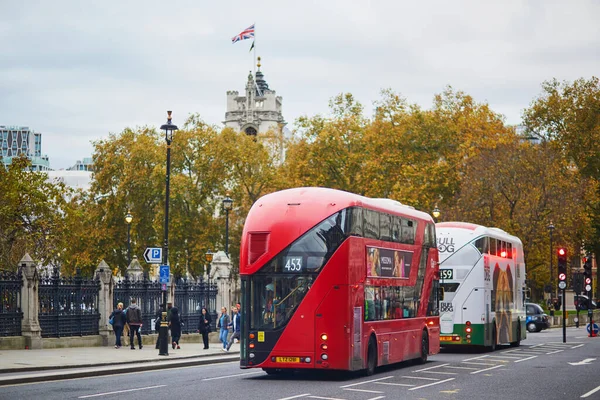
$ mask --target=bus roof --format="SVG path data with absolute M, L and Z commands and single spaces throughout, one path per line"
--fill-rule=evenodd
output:
M 514 236 L 499 228 L 482 226 L 474 223 L 453 221 L 449 222 L 441 222 L 436 224 L 436 232 L 442 233 L 447 230 L 460 230 L 464 231 L 464 234 L 473 237 L 477 237 L 487 235 L 501 239 L 510 240 L 514 242 L 521 243 L 521 241 L 518 237 Z

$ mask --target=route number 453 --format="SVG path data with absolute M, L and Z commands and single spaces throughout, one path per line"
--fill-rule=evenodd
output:
M 291 258 L 287 258 L 284 268 L 287 272 L 300 272 L 302 269 L 302 258 L 300 257 L 289 257 Z

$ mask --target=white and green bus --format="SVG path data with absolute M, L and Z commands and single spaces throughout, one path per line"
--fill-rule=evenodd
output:
M 498 228 L 490 228 L 466 222 L 445 222 L 436 224 L 437 245 L 439 253 L 439 261 L 440 285 L 443 289 L 443 300 L 440 304 L 440 345 L 448 347 L 461 345 L 482 346 L 494 351 L 497 344 L 510 344 L 517 347 L 526 336 L 525 321 L 525 266 L 522 242 L 517 238 Z

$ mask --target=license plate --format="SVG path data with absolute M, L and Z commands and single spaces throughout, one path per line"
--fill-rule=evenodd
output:
M 300 358 L 298 357 L 276 357 L 276 362 L 285 363 L 300 363 Z
M 451 336 L 440 336 L 440 341 L 453 341 L 453 337 Z

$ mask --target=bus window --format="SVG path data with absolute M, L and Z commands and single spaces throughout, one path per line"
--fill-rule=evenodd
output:
M 364 223 L 363 227 L 364 237 L 366 238 L 379 239 L 379 213 L 375 211 L 371 210 L 363 209 L 363 219 Z
M 401 218 L 394 216 L 392 216 L 392 241 L 395 242 L 400 243 L 401 241 Z
M 458 283 L 440 283 L 441 288 L 443 288 L 444 292 L 453 293 L 457 290 L 460 284 Z
M 496 255 L 497 247 L 497 242 L 495 238 L 489 238 L 490 245 L 489 252 L 490 255 Z
M 481 254 L 487 254 L 489 251 L 489 238 L 487 237 L 481 237 L 475 241 L 475 246 Z
M 414 221 L 403 218 L 402 218 L 401 222 L 402 226 L 402 243 L 413 244 L 414 244 L 415 232 L 416 225 Z
M 439 316 L 439 303 L 443 298 L 443 293 L 444 291 L 440 284 L 439 280 L 434 280 L 433 283 L 428 305 L 427 314 L 429 316 Z
M 387 241 L 391 241 L 391 224 L 390 215 L 383 213 L 379 214 L 380 218 L 380 222 L 379 227 L 380 234 L 379 238 L 382 240 Z
M 424 246 L 427 247 L 435 247 L 436 240 L 435 239 L 435 229 L 433 224 L 428 224 L 426 227 L 424 234 Z
M 358 236 L 363 236 L 363 208 L 354 207 L 349 209 L 350 216 L 349 221 L 350 219 L 349 235 Z

